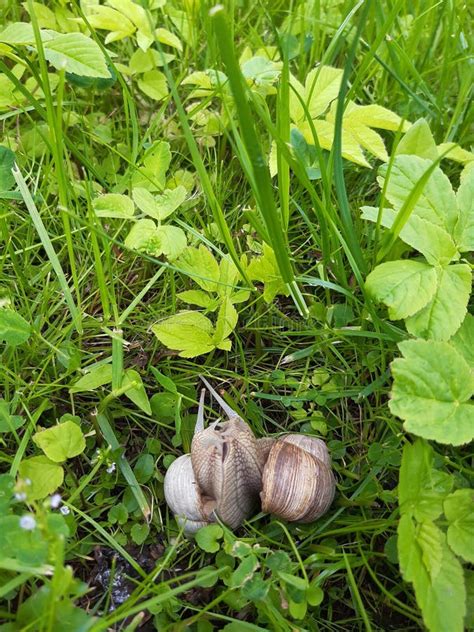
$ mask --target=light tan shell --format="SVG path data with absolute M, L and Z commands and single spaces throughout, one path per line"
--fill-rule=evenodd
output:
M 195 479 L 190 455 L 186 454 L 176 459 L 167 470 L 164 481 L 164 491 L 166 502 L 175 516 L 177 522 L 180 527 L 184 525 L 185 533 L 192 534 L 202 527 L 216 521 L 213 515 L 216 503 L 202 495 Z
M 322 451 L 319 444 L 308 445 L 306 441 L 301 442 L 302 436 L 292 435 L 280 439 L 272 446 L 263 473 L 263 488 L 260 495 L 262 503 L 262 510 L 288 521 L 303 522 L 312 522 L 325 513 L 329 508 L 333 500 L 335 492 L 335 480 L 329 465 L 313 454 Z M 329 456 L 326 449 L 325 459 L 330 463 Z M 306 437 L 305 439 L 318 442 L 319 440 Z M 301 444 L 306 444 L 304 449 Z
M 192 442 L 191 451 L 192 464 L 197 483 L 204 494 L 216 501 L 215 510 L 220 519 L 231 528 L 239 527 L 244 520 L 250 516 L 258 504 L 258 495 L 262 487 L 262 473 L 264 464 L 257 447 L 257 441 L 248 425 L 236 415 L 227 421 L 215 423 L 208 428 L 195 434 Z
M 320 439 L 301 434 L 289 434 L 279 438 L 278 440 L 294 444 L 308 452 L 323 462 L 330 468 L 331 466 L 331 458 L 326 443 Z

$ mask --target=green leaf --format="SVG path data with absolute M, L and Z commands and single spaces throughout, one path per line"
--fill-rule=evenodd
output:
M 199 529 L 195 535 L 195 540 L 198 546 L 203 550 L 209 553 L 216 553 L 220 548 L 219 540 L 223 538 L 223 530 L 218 524 L 210 524 Z
M 3 341 L 12 346 L 16 346 L 22 344 L 28 340 L 31 334 L 31 328 L 28 322 L 19 314 L 7 307 L 0 308 L 0 341 Z
M 210 320 L 198 312 L 192 311 L 188 311 L 179 313 L 152 326 L 152 331 L 157 337 L 166 347 L 179 351 L 180 357 L 195 357 L 212 351 L 215 347 L 212 336 L 213 332 L 213 326 Z
M 424 307 L 432 299 L 437 287 L 437 277 L 435 268 L 427 264 L 411 260 L 401 260 L 384 263 L 376 267 L 368 276 L 366 282 L 367 290 L 379 301 L 384 303 L 389 309 L 389 317 L 394 320 L 402 319 L 414 314 Z
M 41 449 L 50 460 L 58 463 L 74 457 L 82 453 L 85 448 L 85 439 L 80 427 L 74 421 L 66 421 L 49 428 L 33 434 L 33 440 L 37 446 Z
M 201 290 L 187 290 L 177 294 L 177 298 L 189 304 L 198 306 L 204 308 L 208 310 L 213 311 L 218 307 L 218 303 L 216 299 L 212 298 L 208 293 Z
M 138 85 L 141 91 L 152 99 L 158 101 L 163 100 L 168 94 L 168 87 L 165 75 L 160 70 L 155 69 L 144 73 L 138 81 Z
M 20 427 L 25 423 L 25 419 L 18 415 L 11 415 L 10 410 L 10 404 L 6 401 L 0 398 L 0 433 L 12 432 Z
M 177 263 L 181 271 L 190 275 L 193 280 L 203 289 L 210 292 L 217 291 L 218 286 L 216 282 L 219 281 L 220 275 L 219 265 L 213 255 L 204 245 L 200 245 L 199 248 L 189 247 L 184 250 Z
M 159 244 L 158 248 L 155 247 L 149 250 L 150 254 L 154 254 L 156 256 L 163 253 L 169 260 L 174 260 L 182 254 L 187 245 L 187 240 L 185 232 L 179 227 L 167 225 L 163 225 L 156 228 L 156 239 Z
M 142 454 L 138 459 L 133 469 L 138 483 L 143 484 L 147 483 L 153 476 L 155 469 L 155 460 L 151 454 Z
M 124 244 L 127 248 L 141 252 L 160 251 L 160 244 L 156 235 L 156 229 L 157 227 L 154 221 L 150 219 L 140 219 L 134 223 L 130 231 L 125 239 Z
M 422 612 L 424 622 L 427 628 L 434 632 L 462 632 L 464 615 L 466 611 L 466 594 L 462 567 L 445 543 L 444 535 L 434 524 L 427 528 L 431 531 L 431 540 L 436 529 L 436 541 L 441 544 L 441 557 L 437 546 L 429 563 L 429 569 L 425 563 L 426 556 L 430 554 L 427 537 L 427 529 L 424 524 L 421 530 L 409 515 L 403 515 L 400 520 L 398 528 L 398 550 L 401 569 L 404 579 L 413 583 L 417 602 Z M 430 569 L 437 569 L 436 573 L 430 574 Z M 420 530 L 423 543 L 420 545 Z
M 434 521 L 443 513 L 443 502 L 451 490 L 453 481 L 448 475 L 433 469 L 434 451 L 428 443 L 421 439 L 417 439 L 412 445 L 408 443 L 404 446 L 400 472 L 398 491 L 400 511 L 401 515 L 408 514 L 412 515 L 419 521 Z
M 44 54 L 46 58 L 56 69 L 84 76 L 93 77 L 110 78 L 110 73 L 107 67 L 105 58 L 98 44 L 92 39 L 81 33 L 76 32 L 72 33 L 60 34 L 55 36 L 44 43 Z
M 183 48 L 180 39 L 170 31 L 164 28 L 157 28 L 154 33 L 157 40 L 161 43 L 171 47 L 175 48 L 181 52 L 182 52 Z
M 113 506 L 112 506 L 107 515 L 108 521 L 112 524 L 119 523 L 117 524 L 123 525 L 127 522 L 129 517 L 129 513 L 127 509 L 123 503 L 119 503 Z
M 93 368 L 83 376 L 69 389 L 70 393 L 74 393 L 92 391 L 102 386 L 112 382 L 112 364 L 104 364 Z
M 395 154 L 398 155 L 404 154 L 413 155 L 433 161 L 438 158 L 438 149 L 428 124 L 425 119 L 421 118 L 416 121 L 408 130 L 398 144 L 396 148 Z
M 429 263 L 433 265 L 447 265 L 454 259 L 459 259 L 459 254 L 455 244 L 452 238 L 445 229 L 426 220 L 412 213 L 408 220 L 401 230 L 399 236 L 404 242 L 424 255 Z M 392 209 L 387 208 L 383 210 L 381 217 L 381 225 L 387 228 L 391 228 L 398 214 Z M 362 207 L 362 218 L 375 222 L 377 221 L 379 209 L 375 207 Z
M 444 229 L 449 235 L 453 235 L 458 218 L 458 213 L 455 194 L 448 178 L 437 166 L 429 178 L 421 194 L 416 203 L 412 214 Z M 389 180 L 385 192 L 386 196 L 396 211 L 400 210 L 413 189 L 431 165 L 432 161 L 410 155 L 401 155 L 396 157 L 393 162 Z M 382 188 L 384 185 L 387 168 L 383 164 L 379 171 L 379 181 Z
M 0 33 L 0 42 L 1 42 L 11 45 L 35 45 L 35 36 L 33 27 L 31 23 L 21 22 L 15 22 L 6 26 Z M 40 30 L 41 38 L 43 42 L 48 40 L 54 37 L 54 32 L 50 31 Z
M 139 524 L 137 523 L 133 525 L 130 533 L 132 538 L 135 544 L 140 545 L 144 543 L 147 538 L 149 534 L 149 528 L 148 524 Z
M 333 101 L 337 98 L 342 78 L 343 70 L 329 66 L 320 66 L 311 70 L 307 75 L 304 88 L 293 76 L 290 76 L 290 98 L 289 105 L 291 118 L 297 124 L 301 122 L 305 119 L 305 112 L 300 100 L 297 95 L 299 95 L 306 106 L 312 119 L 316 118 L 325 112 Z
M 463 264 L 458 264 L 436 269 L 437 287 L 432 300 L 420 311 L 406 319 L 405 323 L 408 331 L 413 335 L 428 339 L 447 340 L 458 330 L 465 317 L 471 289 L 471 275 L 470 266 Z
M 455 227 L 454 234 L 454 238 L 458 247 L 461 252 L 466 252 L 474 250 L 474 169 L 471 169 L 461 181 L 456 197 L 458 210 L 458 221 Z
M 157 195 L 155 199 L 156 205 L 156 213 L 155 217 L 160 220 L 163 220 L 169 216 L 185 201 L 187 194 L 186 188 L 180 185 L 173 189 L 165 189 L 162 195 Z
M 218 345 L 227 338 L 230 333 L 234 330 L 238 319 L 238 314 L 229 297 L 224 297 L 219 310 L 215 328 L 214 339 L 216 345 Z
M 120 194 L 111 193 L 102 195 L 94 199 L 92 204 L 96 215 L 101 217 L 125 219 L 129 219 L 133 217 L 135 211 L 133 201 L 128 196 Z
M 253 553 L 249 553 L 248 555 L 243 558 L 236 570 L 232 573 L 230 581 L 230 586 L 233 588 L 238 588 L 242 586 L 247 582 L 253 577 L 254 573 L 259 567 L 259 563 L 257 557 Z
M 12 189 L 15 182 L 12 172 L 12 169 L 15 163 L 15 153 L 7 147 L 0 145 L 0 192 L 4 191 L 8 191 Z
M 470 314 L 467 314 L 461 326 L 456 333 L 450 340 L 450 344 L 462 355 L 472 369 L 474 369 L 474 316 Z
M 263 244 L 263 255 L 252 259 L 248 267 L 247 271 L 250 279 L 259 281 L 264 283 L 263 299 L 268 303 L 272 302 L 276 295 L 280 294 L 286 296 L 290 295 L 287 287 L 281 276 L 274 252 L 267 244 Z
M 468 562 L 474 564 L 474 489 L 460 489 L 447 497 L 444 503 L 444 511 L 446 518 L 450 524 L 447 532 L 447 540 L 449 545 L 454 552 Z
M 127 369 L 124 374 L 122 384 L 122 388 L 130 384 L 135 383 L 135 387 L 125 391 L 125 395 L 139 408 L 147 415 L 151 415 L 151 406 L 140 375 L 135 369 Z
M 398 344 L 403 357 L 392 362 L 391 368 L 394 379 L 389 407 L 392 413 L 405 420 L 404 426 L 407 431 L 431 440 L 454 445 L 460 445 L 469 441 L 474 437 L 474 407 L 469 401 L 474 391 L 474 377 L 464 358 L 447 342 L 411 340 Z
M 423 562 L 432 579 L 436 577 L 440 570 L 443 556 L 443 535 L 439 528 L 434 523 L 426 520 L 419 525 L 417 536 L 417 540 L 421 550 Z
M 156 141 L 146 152 L 143 158 L 141 166 L 137 169 L 133 175 L 132 180 L 133 187 L 141 187 L 151 191 L 163 190 L 166 182 L 166 174 L 171 161 L 171 153 L 169 143 L 162 141 Z
M 25 460 L 20 463 L 19 469 L 19 473 L 22 478 L 31 480 L 31 484 L 28 488 L 28 500 L 34 500 L 42 499 L 56 491 L 59 486 L 61 486 L 64 478 L 64 471 L 62 467 L 45 456 L 37 456 Z
M 111 7 L 100 5 L 87 4 L 85 8 L 88 21 L 93 28 L 98 29 L 102 29 L 110 31 L 105 40 L 105 45 L 132 35 L 136 27 L 124 14 Z

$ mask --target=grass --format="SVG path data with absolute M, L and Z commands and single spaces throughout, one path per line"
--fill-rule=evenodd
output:
M 0 618 L 12 629 L 55 630 L 60 598 L 98 617 L 91 630 L 259 630 L 420 630 L 422 619 L 411 588 L 400 576 L 395 547 L 398 512 L 396 489 L 402 448 L 407 439 L 400 420 L 389 414 L 390 363 L 405 332 L 365 295 L 364 280 L 384 243 L 358 212 L 361 205 L 379 203 L 374 171 L 342 160 L 340 149 L 345 92 L 339 93 L 334 150 L 315 149 L 321 164 L 321 178 L 313 181 L 289 152 L 289 70 L 302 81 L 319 60 L 345 70 L 346 91 L 356 102 L 386 106 L 408 120 L 426 117 L 438 143 L 454 140 L 467 149 L 472 142 L 472 113 L 467 104 L 473 74 L 468 58 L 469 10 L 460 1 L 318 2 L 226 3 L 227 11 L 209 15 L 210 2 L 169 2 L 165 6 L 186 8 L 189 32 L 183 37 L 171 11 L 158 11 L 160 25 L 178 35 L 185 49 L 163 67 L 171 91 L 159 104 L 146 96 L 126 77 L 107 90 L 81 90 L 24 47 L 14 52 L 29 65 L 25 75 L 39 78 L 43 91 L 12 74 L 14 59 L 3 57 L 1 69 L 26 97 L 0 109 L 1 144 L 15 150 L 18 167 L 15 176 L 22 199 L 0 198 L 0 292 L 33 328 L 27 344 L 1 347 L 0 392 L 12 411 L 24 418 L 24 427 L 0 437 L 0 471 L 16 475 L 22 459 L 39 454 L 31 435 L 66 415 L 77 415 L 87 440 L 83 454 L 67 462 L 61 490 L 70 536 L 55 548 L 53 576 L 22 563 L 0 560 Z M 217 552 L 207 552 L 182 536 L 163 502 L 163 478 L 171 459 L 189 449 L 200 390 L 199 375 L 205 375 L 260 436 L 289 430 L 325 436 L 333 457 L 338 491 L 331 511 L 313 525 L 284 524 L 260 513 L 235 534 L 225 531 Z M 241 258 L 268 237 L 287 289 L 267 304 L 259 283 L 241 305 L 230 352 L 217 350 L 193 359 L 181 358 L 160 344 L 149 327 L 184 307 L 176 294 L 196 286 L 176 263 L 125 249 L 126 221 L 97 218 L 91 202 L 99 191 L 127 193 L 136 167 L 154 140 L 169 141 L 172 153 L 169 177 L 183 169 L 194 174 L 193 198 L 175 214 L 190 239 L 210 245 L 217 257 L 228 254 L 242 269 Z M 189 116 L 189 87 L 179 84 L 192 70 L 226 69 L 238 109 L 221 135 L 206 139 Z M 243 84 L 237 60 L 245 47 L 286 46 L 279 34 L 293 28 L 278 92 L 264 100 Z M 278 568 L 324 591 L 302 618 L 291 616 Z M 68 391 L 84 369 L 112 362 L 112 385 L 77 394 Z M 150 416 L 124 396 L 121 368 L 138 370 L 153 406 Z M 250 548 L 256 560 L 253 584 L 232 586 L 225 566 L 235 571 L 244 558 L 232 554 L 236 540 Z M 470 454 L 447 447 L 442 456 L 452 476 L 469 476 Z M 134 36 L 106 45 L 112 63 L 125 65 L 138 48 Z M 3 1 L 1 24 L 30 20 L 22 4 Z M 44 583 L 50 591 L 32 615 L 22 611 L 22 603 Z M 280 175 L 272 180 L 262 159 L 274 141 Z M 67 564 L 92 590 L 68 586 Z M 36 20 L 47 20 L 35 2 L 26 5 Z M 58 19 L 68 11 L 60 2 L 49 2 Z M 72 2 L 69 17 L 81 17 L 80 3 Z M 448 176 L 458 179 L 459 166 L 449 162 Z M 38 500 L 31 507 L 38 516 L 47 511 Z M 67 609 L 71 630 L 82 629 Z M 104 30 L 91 31 L 103 48 Z M 171 49 L 157 42 L 156 51 L 169 53 Z M 385 134 L 388 148 L 396 134 Z M 254 285 L 244 277 L 241 287 Z

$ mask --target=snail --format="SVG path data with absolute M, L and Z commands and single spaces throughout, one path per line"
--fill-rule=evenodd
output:
M 335 491 L 335 482 L 331 467 L 331 460 L 325 443 L 319 439 L 297 434 L 290 434 L 277 439 L 269 437 L 256 439 L 248 425 L 218 394 L 206 380 L 201 378 L 226 415 L 228 420 L 213 422 L 204 430 L 204 406 L 205 388 L 201 392 L 197 421 L 190 454 L 183 455 L 174 461 L 166 473 L 164 484 L 165 500 L 176 518 L 179 526 L 183 526 L 185 533 L 192 534 L 202 527 L 218 519 L 234 530 L 257 509 L 260 503 L 263 510 L 287 521 L 310 522 L 324 514 L 331 505 Z

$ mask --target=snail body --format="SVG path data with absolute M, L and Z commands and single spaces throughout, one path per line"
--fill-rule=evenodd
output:
M 175 460 L 168 469 L 164 483 L 165 498 L 177 521 L 187 534 L 193 534 L 201 527 L 216 521 L 217 518 L 232 529 L 238 528 L 256 510 L 261 500 L 262 510 L 288 521 L 310 522 L 325 514 L 334 498 L 335 482 L 331 467 L 331 460 L 325 443 L 319 439 L 296 434 L 290 434 L 277 439 L 269 438 L 256 439 L 250 428 L 203 379 L 206 385 L 228 416 L 228 421 L 215 422 L 205 429 L 203 420 L 204 390 L 201 394 L 198 416 L 190 454 L 184 455 Z

